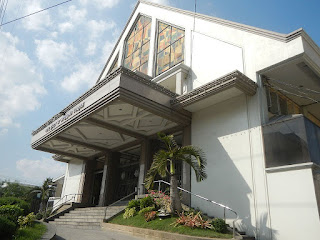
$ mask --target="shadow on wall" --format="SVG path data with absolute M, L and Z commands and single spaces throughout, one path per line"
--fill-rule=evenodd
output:
M 253 179 L 251 153 L 248 126 L 246 102 L 246 97 L 242 95 L 237 97 L 199 111 L 193 114 L 192 133 L 192 144 L 201 147 L 206 154 L 208 162 L 207 167 L 208 178 L 203 182 L 197 183 L 192 174 L 192 186 L 193 192 L 230 207 L 238 213 L 240 219 L 236 223 L 237 228 L 241 231 L 245 231 L 248 235 L 254 236 L 258 239 L 271 239 L 271 229 L 267 226 L 268 218 L 267 212 L 257 222 L 256 217 L 255 201 L 253 190 Z M 197 208 L 211 216 L 224 218 L 224 213 L 223 209 L 213 205 L 208 202 L 192 197 L 192 206 Z M 226 211 L 225 218 L 231 220 L 236 217 L 233 213 Z M 227 221 L 231 225 L 232 221 Z

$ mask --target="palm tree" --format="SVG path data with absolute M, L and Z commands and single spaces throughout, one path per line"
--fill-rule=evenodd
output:
M 54 189 L 54 188 L 52 185 L 52 178 L 46 178 L 41 187 L 37 187 L 30 193 L 40 193 L 40 199 L 41 199 L 39 212 L 43 212 L 44 211 L 48 200 L 50 196 L 50 195 Z
M 146 175 L 145 184 L 146 188 L 148 189 L 152 188 L 154 179 L 158 173 L 162 177 L 166 177 L 168 173 L 170 177 L 170 197 L 171 203 L 170 207 L 171 213 L 181 212 L 182 208 L 178 190 L 178 183 L 177 179 L 176 174 L 175 164 L 184 162 L 188 164 L 192 167 L 194 171 L 196 176 L 196 180 L 199 182 L 207 178 L 207 174 L 205 173 L 206 159 L 201 149 L 193 146 L 178 146 L 175 140 L 173 135 L 166 135 L 163 133 L 158 133 L 159 139 L 165 144 L 165 148 L 158 151 L 153 157 L 153 161 L 151 166 L 149 170 Z M 168 171 L 168 164 L 170 169 Z

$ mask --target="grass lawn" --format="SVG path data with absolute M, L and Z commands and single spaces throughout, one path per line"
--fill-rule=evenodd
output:
M 177 217 L 168 218 L 168 219 L 161 220 L 158 218 L 152 221 L 148 222 L 145 221 L 144 217 L 140 216 L 139 214 L 133 217 L 126 219 L 123 218 L 123 214 L 120 214 L 120 215 L 110 220 L 109 223 L 124 225 L 126 225 L 136 227 L 145 228 L 170 232 L 181 234 L 196 236 L 202 237 L 223 238 L 232 238 L 232 234 L 226 234 L 218 233 L 212 230 L 208 229 L 192 229 L 188 227 L 184 226 L 179 226 L 175 227 L 171 225 L 170 224 L 174 223 L 177 218 Z
M 17 230 L 16 235 L 15 233 L 16 238 L 13 239 L 17 240 L 36 240 L 41 239 L 41 237 L 46 231 L 47 227 L 43 224 L 35 222 L 33 226 L 22 229 Z

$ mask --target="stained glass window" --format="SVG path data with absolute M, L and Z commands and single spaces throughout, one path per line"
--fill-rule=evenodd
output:
M 158 35 L 157 58 L 157 64 L 156 75 L 157 75 L 167 70 L 177 64 L 184 61 L 184 30 L 159 22 L 158 27 Z
M 147 74 L 148 70 L 148 63 L 150 43 L 151 23 L 151 18 L 146 17 L 141 15 L 130 33 L 125 45 L 125 57 L 123 65 L 127 68 L 134 71 L 137 70 L 146 74 Z

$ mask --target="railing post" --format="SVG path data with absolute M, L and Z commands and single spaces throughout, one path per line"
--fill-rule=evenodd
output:
M 158 192 L 160 192 L 161 188 L 161 182 L 159 180 L 158 185 Z
M 224 221 L 226 221 L 226 208 L 224 206 Z

